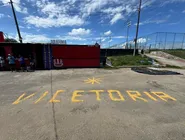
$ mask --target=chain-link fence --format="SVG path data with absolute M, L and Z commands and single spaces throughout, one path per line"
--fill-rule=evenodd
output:
M 159 32 L 151 34 L 138 38 L 137 43 L 137 48 L 142 49 L 162 49 L 160 50 L 167 49 L 185 49 L 185 33 L 176 33 L 162 32 Z M 135 45 L 134 39 L 133 39 L 127 43 L 125 42 L 120 43 L 120 44 L 113 45 L 109 48 L 120 48 L 124 49 L 129 48 L 127 49 L 132 49 L 136 46 Z
M 163 50 L 168 49 L 185 49 L 185 33 L 176 33 L 162 32 L 158 32 L 156 33 L 155 33 L 142 37 L 141 36 L 138 40 L 138 44 L 137 44 L 139 49 L 159 49 Z

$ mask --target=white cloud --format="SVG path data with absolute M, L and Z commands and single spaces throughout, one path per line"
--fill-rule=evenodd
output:
M 151 1 L 147 1 L 143 2 L 142 6 L 141 7 L 142 9 L 147 7 L 148 6 L 152 5 L 153 3 L 157 1 L 158 0 L 149 0 Z
M 139 38 L 137 41 L 137 43 L 146 43 L 147 39 L 145 38 Z
M 168 21 L 171 16 L 172 15 L 167 15 L 165 18 L 161 19 L 154 19 L 150 18 L 142 22 L 140 22 L 140 25 L 151 24 L 153 23 L 158 24 L 164 23 Z M 137 23 L 133 24 L 136 25 L 136 24 Z
M 68 35 L 65 36 L 57 35 L 54 37 L 48 37 L 48 36 L 44 34 L 40 34 L 38 33 L 36 34 L 24 32 L 21 32 L 21 34 L 23 38 L 23 42 L 26 43 L 50 43 L 51 41 L 52 40 L 57 39 L 66 40 L 67 42 L 71 42 L 75 43 L 75 42 L 79 43 L 79 42 L 83 44 L 84 43 L 89 44 L 93 39 L 93 44 L 101 39 L 101 42 L 107 43 L 111 43 L 113 40 L 114 39 L 126 38 L 123 36 L 114 36 L 110 38 L 110 37 L 95 38 L 87 37 L 76 36 Z M 16 35 L 14 34 L 10 34 L 9 37 L 11 38 L 15 38 L 18 42 L 18 38 L 19 40 L 17 33 Z
M 140 22 L 140 25 L 150 24 L 153 23 L 157 24 L 164 23 L 168 20 L 164 19 L 157 19 L 155 20 L 147 20 L 143 22 Z M 136 24 L 135 23 L 135 25 L 136 25 Z
M 129 14 L 136 11 L 136 9 L 134 7 L 133 9 L 131 5 L 127 5 L 125 8 L 126 12 Z
M 25 42 L 34 42 L 45 43 L 50 42 L 51 39 L 44 35 L 40 35 L 26 34 L 22 34 L 24 35 L 23 40 Z
M 111 20 L 110 23 L 113 24 L 117 22 L 119 20 L 123 18 L 123 15 L 120 13 L 116 14 Z
M 23 39 L 24 44 L 25 43 L 49 43 L 52 41 L 50 40 L 59 39 L 65 40 L 69 41 L 67 40 L 74 41 L 84 41 L 88 40 L 86 38 L 82 38 L 77 36 L 78 37 L 74 36 L 62 36 L 58 35 L 54 37 L 51 37 L 53 38 L 46 36 L 48 35 L 42 34 L 35 34 L 23 32 L 21 32 L 21 35 Z M 8 37 L 13 38 L 15 38 L 17 40 L 19 39 L 17 34 L 15 35 L 16 34 L 12 34 L 12 35 Z
M 111 38 L 120 39 L 126 38 L 126 36 L 114 36 Z
M 181 22 L 171 22 L 173 23 L 169 23 L 169 25 L 176 25 L 180 23 Z
M 27 9 L 24 5 L 23 7 L 22 4 L 20 0 L 13 0 L 14 7 L 16 11 L 21 13 L 26 14 L 28 13 Z M 11 1 L 7 0 L 0 0 L 0 2 L 1 2 L 6 6 L 10 6 L 9 3 Z
M 113 41 L 111 38 L 108 42 L 109 42 L 109 43 Z
M 62 36 L 58 38 L 64 40 L 68 40 L 75 41 L 73 40 L 80 41 L 86 41 L 88 39 L 85 38 L 73 36 Z
M 28 13 L 27 8 L 23 7 L 19 4 L 14 4 L 15 9 L 16 11 L 21 13 L 26 14 Z
M 27 29 L 31 29 L 31 27 L 29 26 L 27 26 Z M 39 29 L 38 28 L 38 30 L 39 30 Z
M 110 30 L 106 32 L 103 34 L 107 36 L 112 34 L 112 32 Z
M 19 25 L 20 28 L 24 29 L 26 27 Z
M 100 40 L 103 42 L 106 41 L 106 38 L 104 38 Z
M 79 17 L 77 16 L 70 16 L 64 15 L 60 15 L 56 18 L 52 17 L 45 17 L 47 18 L 36 16 L 29 16 L 25 18 L 25 22 L 29 24 L 35 25 L 37 27 L 41 27 L 45 28 L 52 27 L 70 26 L 76 26 L 74 25 L 78 26 L 82 25 L 85 21 Z
M 41 12 L 47 15 L 52 18 L 55 17 L 56 17 L 62 13 L 64 13 L 68 10 L 67 9 L 66 10 L 67 6 L 57 5 L 56 3 L 52 2 L 48 2 L 47 4 L 43 5 L 42 4 L 38 6 L 41 7 Z M 38 0 L 37 2 L 39 2 Z
M 83 13 L 83 17 L 85 17 L 91 14 L 92 13 L 102 10 L 100 9 L 102 8 L 109 3 L 110 0 L 86 0 L 88 1 L 83 1 L 85 2 L 81 4 L 81 12 Z
M 52 38 L 50 38 L 43 34 L 35 34 L 23 32 L 21 32 L 21 35 L 23 39 L 24 44 L 25 43 L 49 43 L 51 39 Z M 15 35 L 16 34 L 12 34 L 12 35 L 8 37 L 13 38 L 15 38 L 18 42 L 19 39 L 17 34 Z
M 37 16 L 33 15 L 26 17 L 24 19 L 26 23 L 34 25 L 37 27 L 41 27 L 45 28 L 52 27 L 73 26 L 79 26 L 84 24 L 85 22 L 85 20 L 76 13 L 75 15 L 70 14 L 71 6 L 72 3 L 73 3 L 77 0 L 73 0 L 63 1 L 58 3 L 52 2 L 47 1 L 49 0 L 36 0 L 38 1 L 33 1 L 36 7 L 39 14 Z
M 0 2 L 1 2 L 5 5 L 10 5 L 8 3 L 11 1 L 7 0 L 0 0 Z
M 4 16 L 5 15 L 0 13 L 0 18 L 3 18 Z
M 161 6 L 165 6 L 167 4 L 175 3 L 179 3 L 183 2 L 181 3 L 185 2 L 185 0 L 170 0 L 166 1 L 163 1 L 161 4 Z
M 69 35 L 74 36 L 81 36 L 88 35 L 92 32 L 90 31 L 92 30 L 88 29 L 87 30 L 83 28 L 78 28 L 80 29 L 72 29 L 72 31 L 68 33 Z
M 95 13 L 100 13 L 98 16 L 101 16 L 101 12 L 104 16 L 105 18 L 109 17 L 111 25 L 115 23 L 124 17 L 124 13 L 128 14 L 134 11 L 132 7 L 136 4 L 135 0 L 133 0 L 129 2 L 125 0 L 122 1 L 118 0 L 86 0 L 82 1 L 76 0 L 69 0 L 57 2 L 52 2 L 48 0 L 27 0 L 33 4 L 31 5 L 35 5 L 38 12 L 38 16 L 32 15 L 31 15 L 25 18 L 26 23 L 34 25 L 37 27 L 44 27 L 42 28 L 51 27 L 72 26 L 78 25 L 76 26 L 82 25 L 88 22 L 87 19 L 91 15 Z M 119 5 L 127 4 L 127 6 L 119 6 Z M 118 7 L 113 7 L 116 5 Z
M 89 22 L 88 20 L 91 15 L 96 14 L 101 21 L 106 20 L 108 19 L 111 25 L 116 23 L 120 20 L 127 19 L 132 13 L 136 12 L 138 5 L 138 1 L 136 0 L 129 0 L 131 1 L 125 0 L 64 0 L 60 1 L 46 0 L 27 0 L 32 6 L 34 5 L 36 10 L 38 14 L 33 15 L 29 15 L 29 16 L 25 18 L 26 23 L 34 25 L 37 27 L 41 27 L 45 28 L 50 27 L 74 26 L 78 26 L 83 25 Z M 156 0 L 149 0 L 151 1 L 144 2 L 141 8 L 145 8 L 151 5 L 155 2 L 161 3 L 163 3 Z M 8 0 L 2 0 L 5 1 L 10 1 Z M 182 0 L 176 0 L 179 1 L 184 1 Z M 14 0 L 17 1 L 21 1 L 19 0 Z M 171 0 L 169 1 L 173 1 L 175 0 Z M 24 11 L 24 9 L 21 10 Z
M 126 16 L 136 11 L 136 9 L 132 8 L 132 7 L 131 5 L 127 5 L 127 6 L 110 7 L 102 10 L 102 12 L 108 14 L 108 18 L 111 19 L 110 23 L 113 24 L 120 20 L 124 18 L 124 16 Z
M 115 8 L 111 7 L 107 8 L 108 9 L 103 9 L 102 12 L 109 14 L 114 14 L 122 12 L 125 8 L 122 6 L 120 6 Z
M 81 0 L 63 0 L 59 1 L 49 0 L 27 0 L 28 4 L 24 5 L 23 0 L 13 0 L 16 11 L 23 13 L 28 13 L 28 11 L 27 7 L 29 3 L 29 8 L 33 6 L 35 14 L 30 13 L 25 19 L 26 23 L 34 25 L 37 27 L 41 27 L 45 28 L 50 27 L 74 26 L 78 26 L 83 25 L 88 22 L 89 16 L 95 14 L 100 17 L 100 21 L 102 16 L 103 19 L 108 19 L 110 23 L 110 24 L 114 24 L 123 19 L 127 19 L 127 17 L 136 11 L 138 5 L 138 1 L 136 0 Z M 185 0 L 169 0 L 165 2 L 164 2 L 157 0 L 152 0 L 144 2 L 143 1 L 142 8 L 145 8 L 151 5 L 155 2 L 159 4 L 163 3 L 184 2 L 185 2 Z M 9 0 L 0 0 L 3 4 L 8 5 Z

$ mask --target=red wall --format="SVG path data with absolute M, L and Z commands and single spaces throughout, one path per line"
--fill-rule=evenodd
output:
M 63 67 L 99 67 L 100 65 L 100 60 L 98 59 L 62 59 L 63 63 Z
M 3 32 L 0 32 L 0 42 L 4 42 L 5 41 L 4 38 Z
M 100 65 L 100 47 L 92 46 L 53 46 L 52 49 L 53 58 L 62 60 L 62 66 L 60 67 L 99 67 Z
M 5 53 L 5 57 L 9 56 L 7 55 L 10 54 L 12 53 L 12 51 L 11 47 L 7 46 L 5 48 L 4 46 Z M 0 42 L 5 42 L 5 41 L 4 37 L 3 32 L 0 31 Z
M 100 49 L 101 48 L 97 47 L 92 46 L 94 47 L 82 46 L 63 46 L 65 47 L 61 46 L 54 46 L 52 47 L 53 55 L 54 57 L 59 58 L 100 58 Z
M 8 55 L 8 54 L 12 54 L 12 47 L 10 46 L 5 46 L 4 48 L 5 52 L 5 56 L 7 59 Z
M 20 64 L 19 59 L 16 59 L 15 64 L 16 62 L 16 69 L 20 69 Z M 26 57 L 25 59 L 25 67 L 29 66 L 30 63 L 28 59 Z

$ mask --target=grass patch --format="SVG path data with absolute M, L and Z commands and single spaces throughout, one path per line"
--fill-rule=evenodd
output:
M 151 65 L 151 59 L 145 56 L 143 57 L 140 55 L 135 56 L 129 55 L 126 55 L 122 56 L 112 56 L 108 58 L 111 60 L 113 66 L 117 67 L 118 66 L 134 66 L 147 65 Z
M 175 56 L 185 59 L 185 50 L 164 50 L 164 52 L 168 53 Z

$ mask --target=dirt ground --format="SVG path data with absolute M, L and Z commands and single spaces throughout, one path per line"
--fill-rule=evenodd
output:
M 185 70 L 172 70 L 184 74 L 182 75 L 147 75 L 137 73 L 129 69 L 122 69 L 110 70 L 102 69 L 74 69 L 28 72 L 0 72 L 0 140 L 185 140 Z
M 185 68 L 185 60 L 174 56 L 163 52 L 158 52 L 160 54 L 155 54 L 157 52 L 153 52 L 154 54 L 146 54 L 147 57 L 152 58 L 156 60 L 162 64 L 165 65 L 175 66 L 183 68 Z

